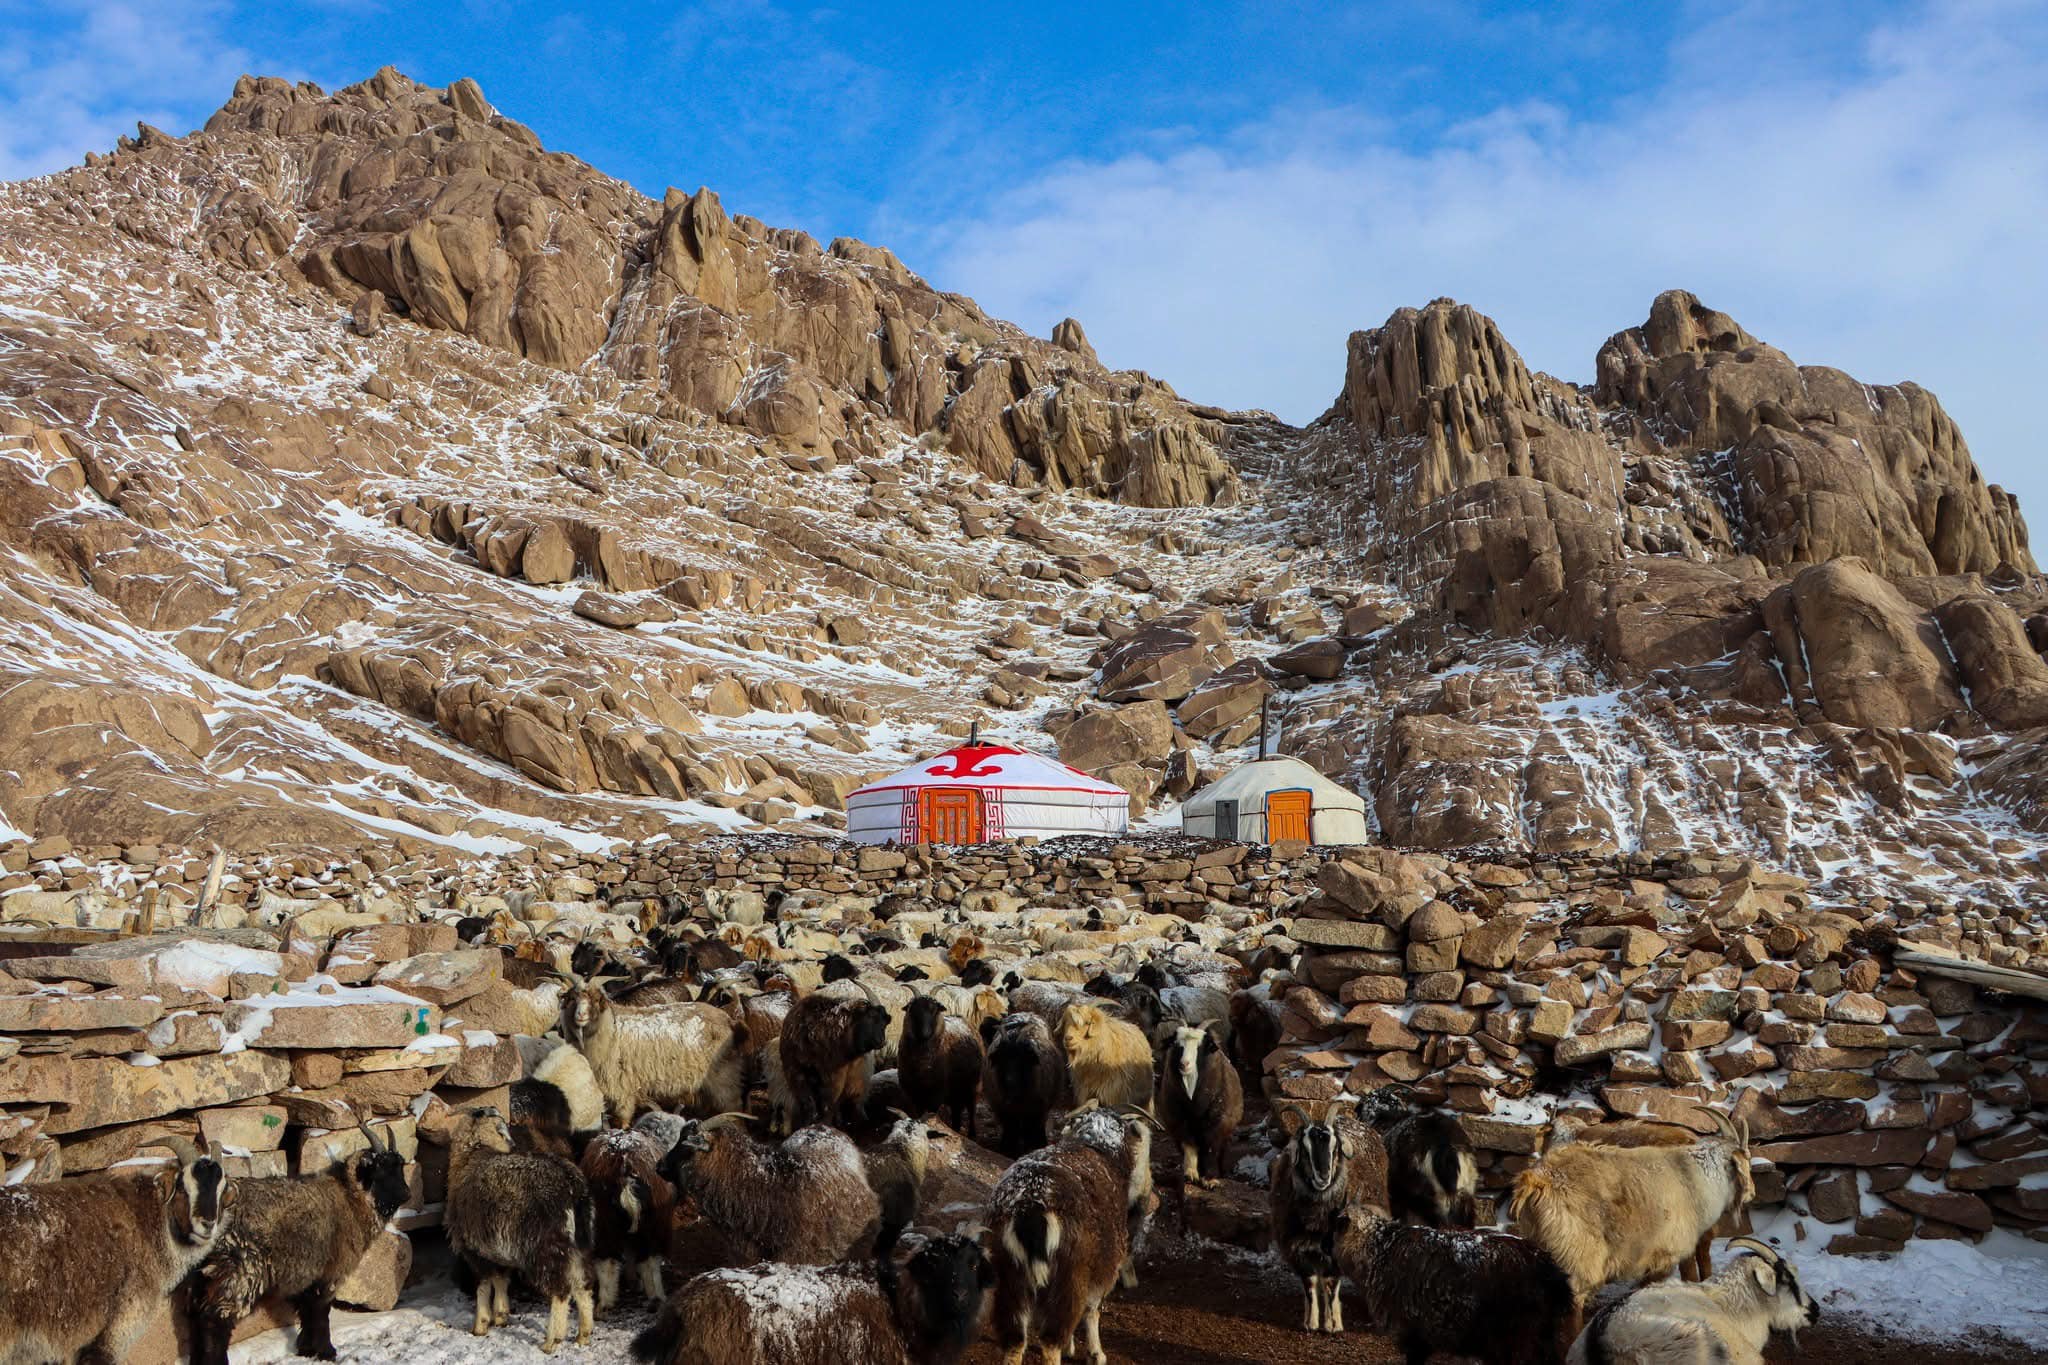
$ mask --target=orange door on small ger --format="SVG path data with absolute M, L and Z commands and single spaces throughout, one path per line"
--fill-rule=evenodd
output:
M 1269 844 L 1285 840 L 1309 841 L 1312 806 L 1311 792 L 1300 790 L 1270 792 L 1266 798 L 1267 840 Z
M 932 789 L 920 793 L 920 837 L 922 842 L 957 845 L 984 842 L 981 793 L 972 789 Z

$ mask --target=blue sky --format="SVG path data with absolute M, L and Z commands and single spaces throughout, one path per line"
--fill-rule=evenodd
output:
M 0 178 L 70 165 L 144 118 L 177 133 L 199 125 L 245 69 L 342 86 L 388 63 L 435 85 L 473 75 L 496 105 L 560 148 L 648 190 L 711 184 L 730 208 L 827 238 L 844 233 L 889 246 L 931 279 L 1039 332 L 1074 314 L 1109 362 L 1149 369 L 1194 398 L 1310 419 L 1337 391 L 1346 333 L 1448 293 L 1491 313 L 1534 366 L 1585 382 L 1603 337 L 1642 318 L 1660 288 L 1687 287 L 1803 362 L 1835 364 L 1875 383 L 1914 378 L 1943 396 L 1984 466 L 2048 527 L 2048 451 L 2035 416 L 2048 325 L 2048 0 L 1864 3 L 1485 4 L 873 5 L 835 9 L 742 0 L 697 4 L 238 4 L 220 0 L 0 3 Z

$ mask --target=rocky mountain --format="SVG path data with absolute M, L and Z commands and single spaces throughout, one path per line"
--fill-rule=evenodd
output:
M 917 277 L 886 249 L 762 225 L 702 189 L 654 200 L 541 143 L 467 81 L 432 90 L 389 70 L 339 92 L 246 77 L 204 129 L 182 138 L 146 127 L 106 158 L 0 192 L 0 824 L 51 846 L 307 851 L 309 867 L 363 853 L 606 847 L 692 829 L 834 828 L 843 793 L 974 721 L 1113 777 L 1154 817 L 1243 750 L 1268 693 L 1284 718 L 1283 746 L 1366 792 L 1383 838 L 1404 845 L 1630 853 L 1705 847 L 2007 907 L 2048 870 L 2048 595 L 2015 500 L 1984 480 L 1935 396 L 1794 361 L 1682 291 L 1600 347 L 1590 387 L 1531 371 L 1486 316 L 1444 299 L 1352 335 L 1330 411 L 1306 428 L 1190 402 L 1148 374 L 1108 368 L 1071 319 L 1040 340 Z

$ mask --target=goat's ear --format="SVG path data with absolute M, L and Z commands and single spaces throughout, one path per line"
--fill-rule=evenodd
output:
M 1750 1257 L 1751 1273 L 1761 1290 L 1767 1295 L 1776 1294 L 1778 1278 L 1775 1267 L 1763 1257 Z
M 1285 1105 L 1277 1113 L 1283 1130 L 1290 1139 L 1295 1136 L 1304 1124 L 1306 1116 L 1300 1109 L 1291 1105 Z

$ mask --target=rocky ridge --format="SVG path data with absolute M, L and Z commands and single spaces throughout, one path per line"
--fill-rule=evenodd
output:
M 1564 853 L 1751 852 L 1814 876 L 2038 906 L 2048 746 L 2048 595 L 2012 498 L 1985 483 L 1934 396 L 1799 364 L 1679 291 L 1601 347 L 1587 388 L 1531 371 L 1483 314 L 1443 299 L 1352 337 L 1336 404 L 1307 429 L 1188 402 L 1145 374 L 1107 369 L 1072 320 L 1041 341 L 922 281 L 884 249 L 763 226 L 701 191 L 652 200 L 538 141 L 465 81 L 437 91 L 388 71 L 338 93 L 249 78 L 202 131 L 180 139 L 150 128 L 82 168 L 0 190 L 0 764 L 0 819 L 23 835 L 0 875 L 2 901 L 146 881 L 187 905 L 210 844 L 376 885 L 388 870 L 535 846 L 569 858 L 680 829 L 830 829 L 846 789 L 981 719 L 1126 785 L 1139 811 L 1162 811 L 1242 749 L 1268 693 L 1281 701 L 1285 747 L 1363 789 L 1390 843 Z

